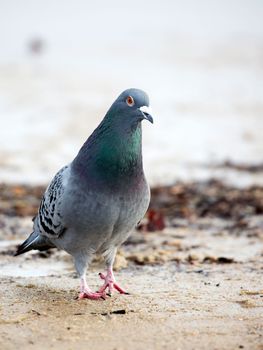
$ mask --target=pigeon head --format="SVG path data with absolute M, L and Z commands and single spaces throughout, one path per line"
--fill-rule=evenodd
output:
M 138 180 L 143 172 L 142 159 L 142 138 L 141 121 L 145 119 L 153 123 L 153 119 L 150 113 L 149 100 L 148 96 L 144 91 L 137 89 L 128 89 L 121 93 L 111 106 L 104 118 L 82 147 L 77 156 L 73 162 L 73 166 L 75 170 L 91 183 L 94 182 L 100 182 L 108 185 L 110 183 L 112 188 L 118 187 L 122 183 L 125 187 L 131 183 L 126 179 L 134 178 Z
M 131 88 L 124 91 L 120 95 L 115 101 L 110 108 L 106 115 L 106 119 L 111 120 L 109 121 L 115 125 L 122 126 L 126 129 L 132 128 L 136 128 L 141 121 L 145 119 L 153 123 L 153 119 L 151 115 L 151 109 L 149 106 L 149 98 L 147 94 L 143 91 L 135 88 Z

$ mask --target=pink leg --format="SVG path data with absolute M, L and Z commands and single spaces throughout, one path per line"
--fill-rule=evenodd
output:
M 112 270 L 112 266 L 107 269 L 107 273 L 106 277 L 103 273 L 99 273 L 100 278 L 104 280 L 105 281 L 103 285 L 99 290 L 98 292 L 101 293 L 105 292 L 108 287 L 108 294 L 111 295 L 115 288 L 119 293 L 124 294 L 129 294 L 117 284 Z
M 87 298 L 92 300 L 105 299 L 106 297 L 105 292 L 103 291 L 96 292 L 92 292 L 88 285 L 87 285 L 86 281 L 85 276 L 82 276 L 81 278 L 81 282 L 80 293 L 78 299 L 83 299 Z

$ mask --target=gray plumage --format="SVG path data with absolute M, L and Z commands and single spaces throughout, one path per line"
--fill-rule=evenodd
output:
M 141 145 L 141 120 L 146 119 L 152 122 L 152 118 L 149 113 L 149 103 L 148 96 L 143 91 L 136 89 L 130 89 L 123 92 L 113 104 L 100 124 L 84 144 L 74 160 L 58 172 L 48 187 L 42 199 L 38 213 L 34 220 L 33 232 L 25 242 L 18 248 L 16 256 L 32 249 L 46 249 L 50 247 L 57 247 L 66 251 L 74 257 L 76 269 L 82 280 L 81 290 L 82 296 L 97 299 L 100 293 L 92 293 L 86 283 L 85 277 L 86 269 L 94 253 L 100 253 L 105 257 L 107 268 L 111 271 L 117 248 L 127 239 L 131 232 L 144 215 L 148 207 L 150 198 L 150 191 L 143 172 Z M 112 291 L 111 281 L 115 282 L 114 276 L 107 275 L 105 281 L 110 292 Z M 120 291 L 120 287 L 116 284 L 115 288 Z

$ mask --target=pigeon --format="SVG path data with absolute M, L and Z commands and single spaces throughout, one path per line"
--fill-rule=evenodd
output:
M 115 289 L 122 294 L 128 294 L 116 281 L 113 271 L 113 265 L 118 247 L 127 239 L 137 224 L 144 216 L 149 205 L 150 197 L 150 190 L 144 174 L 142 156 L 142 136 L 141 123 L 143 119 L 153 123 L 148 95 L 142 90 L 131 88 L 122 92 L 112 105 L 101 122 L 84 144 L 75 158 L 71 163 L 63 167 L 55 176 L 47 188 L 41 201 L 37 216 L 33 220 L 33 231 L 30 235 L 17 249 L 16 255 L 20 255 L 33 249 L 44 250 L 55 247 L 64 250 L 73 257 L 76 270 L 80 278 L 80 290 L 79 299 L 87 298 L 95 300 L 100 299 L 112 294 Z M 104 258 L 107 272 L 98 274 L 104 283 L 99 290 L 93 293 L 86 280 L 86 271 L 95 253 L 100 255 Z

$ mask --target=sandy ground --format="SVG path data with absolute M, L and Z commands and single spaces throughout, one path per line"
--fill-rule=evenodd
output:
M 262 320 L 263 300 L 262 272 L 263 268 L 263 237 L 262 232 L 263 216 L 251 217 L 246 228 L 233 228 L 232 222 L 216 219 L 199 219 L 188 225 L 181 224 L 176 228 L 167 228 L 161 232 L 146 233 L 136 232 L 120 251 L 115 265 L 117 279 L 132 294 L 125 296 L 116 294 L 104 301 L 76 300 L 78 284 L 70 257 L 63 252 L 55 251 L 50 254 L 41 254 L 34 252 L 16 258 L 12 256 L 17 240 L 23 239 L 21 232 L 30 227 L 30 218 L 8 218 L 9 222 L 19 221 L 20 230 L 8 235 L 3 226 L 0 233 L 10 239 L 1 241 L 0 257 L 1 275 L 0 291 L 1 295 L 0 322 L 0 346 L 2 350 L 15 349 L 124 349 L 263 349 L 263 324 Z M 96 258 L 88 273 L 88 279 L 95 290 L 101 282 L 97 274 L 104 267 Z M 12 223 L 6 231 L 11 232 L 10 227 L 16 227 Z

